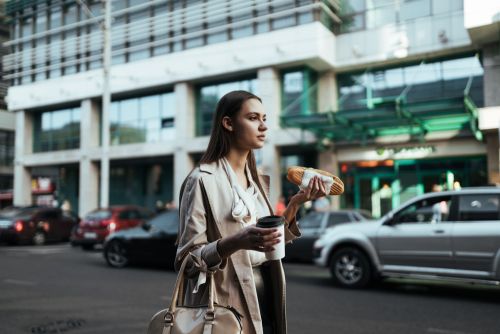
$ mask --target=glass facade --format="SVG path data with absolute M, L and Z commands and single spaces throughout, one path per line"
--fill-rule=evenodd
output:
M 33 152 L 43 152 L 63 150 L 76 149 L 80 147 L 80 108 L 70 108 L 53 111 L 47 111 L 34 113 L 34 123 Z
M 158 200 L 164 204 L 174 200 L 173 187 L 173 164 L 171 160 L 160 161 L 162 157 L 156 157 L 154 162 L 149 160 L 143 160 L 120 162 L 112 162 L 110 170 L 110 195 L 109 199 L 110 205 L 127 204 L 134 204 L 144 206 L 154 210 Z
M 256 94 L 258 97 L 257 86 L 257 80 L 253 78 L 236 81 L 226 82 L 222 83 L 205 85 L 198 87 L 196 91 L 197 99 L 197 104 L 196 113 L 197 117 L 196 128 L 196 135 L 201 136 L 210 135 L 213 118 L 218 100 L 228 92 L 236 90 L 244 90 Z
M 13 166 L 14 159 L 15 143 L 15 135 L 14 131 L 6 131 L 0 130 L 0 166 Z
M 483 106 L 483 69 L 478 58 L 474 56 L 467 56 L 462 58 L 407 65 L 394 68 L 366 71 L 362 73 L 351 73 L 338 75 L 339 97 L 339 109 L 354 109 L 370 107 L 374 101 L 393 100 L 402 94 L 406 88 L 406 102 L 415 102 L 460 97 L 464 97 L 464 91 L 471 79 L 470 96 L 477 106 Z
M 330 16 L 324 12 L 336 12 L 336 7 L 326 1 L 321 3 L 311 0 L 298 0 L 293 2 L 277 0 L 257 0 L 250 2 L 233 0 L 212 2 L 202 0 L 154 1 L 112 0 L 112 64 L 125 63 L 174 52 L 304 24 L 319 20 L 332 27 Z M 75 1 L 47 2 L 39 1 L 10 1 L 7 5 L 7 11 L 12 20 L 13 40 L 8 43 L 12 53 L 5 57 L 7 79 L 11 79 L 13 86 L 93 69 L 102 67 L 102 31 L 99 24 L 103 19 L 102 1 L 85 1 L 92 14 L 90 15 Z
M 175 138 L 175 130 L 174 126 L 175 118 L 175 96 L 173 92 L 127 99 L 112 102 L 110 113 L 110 135 L 111 145 L 116 145 L 132 143 L 148 143 L 172 140 Z
M 317 73 L 310 69 L 306 68 L 304 69 L 287 71 L 282 74 L 282 115 L 300 115 L 309 114 L 317 112 L 317 97 L 318 93 L 317 84 Z
M 340 29 L 340 33 L 345 33 L 368 29 L 373 29 L 384 25 L 393 24 L 402 24 L 408 21 L 430 16 L 440 16 L 459 11 L 463 11 L 463 0 L 413 0 L 409 1 L 391 0 L 341 0 L 341 8 L 340 15 L 342 22 Z

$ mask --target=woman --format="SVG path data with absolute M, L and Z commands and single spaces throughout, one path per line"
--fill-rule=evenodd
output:
M 260 98 L 246 91 L 233 91 L 222 97 L 217 105 L 209 145 L 198 167 L 193 170 L 184 182 L 180 196 L 180 221 L 178 247 L 175 265 L 178 270 L 185 257 L 189 256 L 186 273 L 189 278 L 185 283 L 184 305 L 206 305 L 208 294 L 206 272 L 213 271 L 218 305 L 233 306 L 242 316 L 243 333 L 248 334 L 286 333 L 285 282 L 281 261 L 266 261 L 264 252 L 270 251 L 283 237 L 287 243 L 301 235 L 295 219 L 298 208 L 307 201 L 324 196 L 327 192 L 319 178 L 312 179 L 307 189 L 301 190 L 292 197 L 283 215 L 286 221 L 284 237 L 274 229 L 257 228 L 255 224 L 257 218 L 273 214 L 268 197 L 268 183 L 265 178 L 257 173 L 255 158 L 252 150 L 262 148 L 264 144 L 266 131 L 266 116 Z

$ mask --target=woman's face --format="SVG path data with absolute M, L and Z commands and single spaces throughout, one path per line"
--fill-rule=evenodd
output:
M 263 147 L 265 142 L 267 127 L 265 123 L 266 121 L 266 115 L 262 103 L 256 99 L 252 98 L 244 102 L 240 111 L 236 115 L 233 120 L 232 125 L 235 141 L 235 146 L 241 149 L 258 149 Z

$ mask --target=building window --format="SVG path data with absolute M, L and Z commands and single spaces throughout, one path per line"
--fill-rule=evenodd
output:
M 252 93 L 257 94 L 257 82 L 255 78 L 235 81 L 200 86 L 197 90 L 197 109 L 196 113 L 197 117 L 196 130 L 196 135 L 199 136 L 209 135 L 211 131 L 212 123 L 217 103 L 222 96 L 234 90 L 244 90 Z
M 297 70 L 287 71 L 282 74 L 282 115 L 300 115 L 309 114 L 317 112 L 317 73 L 308 68 L 307 68 Z
M 376 70 L 369 72 L 338 75 L 339 97 L 339 108 L 346 109 L 366 108 L 374 103 L 382 102 L 386 100 L 394 100 L 408 87 L 405 97 L 407 102 L 427 101 L 450 98 L 463 97 L 464 91 L 470 79 L 470 96 L 477 106 L 481 107 L 483 103 L 483 70 L 478 58 L 473 56 L 463 58 L 408 65 L 400 67 Z
M 342 0 L 340 6 L 341 10 L 340 15 L 342 22 L 340 29 L 341 34 L 366 29 L 373 29 L 384 25 L 393 24 L 398 24 L 424 17 L 447 14 L 463 10 L 463 0 L 449 0 L 445 1 L 439 0 L 408 0 L 404 1 L 388 0 Z
M 14 156 L 14 143 L 15 133 L 12 131 L 0 131 L 0 166 L 13 166 Z
M 63 150 L 76 149 L 80 147 L 80 108 L 70 108 L 61 110 L 41 112 L 34 114 L 34 144 L 33 148 L 34 152 L 43 152 Z
M 112 2 L 112 64 L 119 64 L 146 59 L 150 57 L 237 39 L 317 21 L 323 22 L 327 27 L 333 30 L 333 24 L 326 13 L 337 11 L 336 7 L 325 1 L 297 0 L 288 2 L 279 0 L 227 1 L 218 2 L 197 0 L 157 1 L 116 0 Z M 89 16 L 81 6 L 70 1 L 52 1 L 49 5 L 31 1 L 10 1 L 11 5 L 7 5 L 7 13 L 12 19 L 13 30 L 16 34 L 13 40 L 9 42 L 12 52 L 4 58 L 6 66 L 5 70 L 7 79 L 12 79 L 13 84 L 22 84 L 99 68 L 102 66 L 102 56 L 103 34 L 100 23 L 103 18 L 102 1 L 87 1 L 87 5 L 94 17 Z
M 112 102 L 111 106 L 110 121 L 110 127 L 111 145 L 116 145 L 132 143 L 157 142 L 172 140 L 175 138 L 174 119 L 175 121 L 175 96 L 173 92 L 167 93 L 140 97 L 121 100 Z

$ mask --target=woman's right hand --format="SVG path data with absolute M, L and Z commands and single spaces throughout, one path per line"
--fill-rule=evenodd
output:
M 243 229 L 236 234 L 232 236 L 221 239 L 218 243 L 218 248 L 219 254 L 223 257 L 227 257 L 236 251 L 244 249 L 247 250 L 253 250 L 263 252 L 268 252 L 274 250 L 274 246 L 280 242 L 281 233 L 278 232 L 278 229 L 272 228 L 260 228 L 252 225 Z

